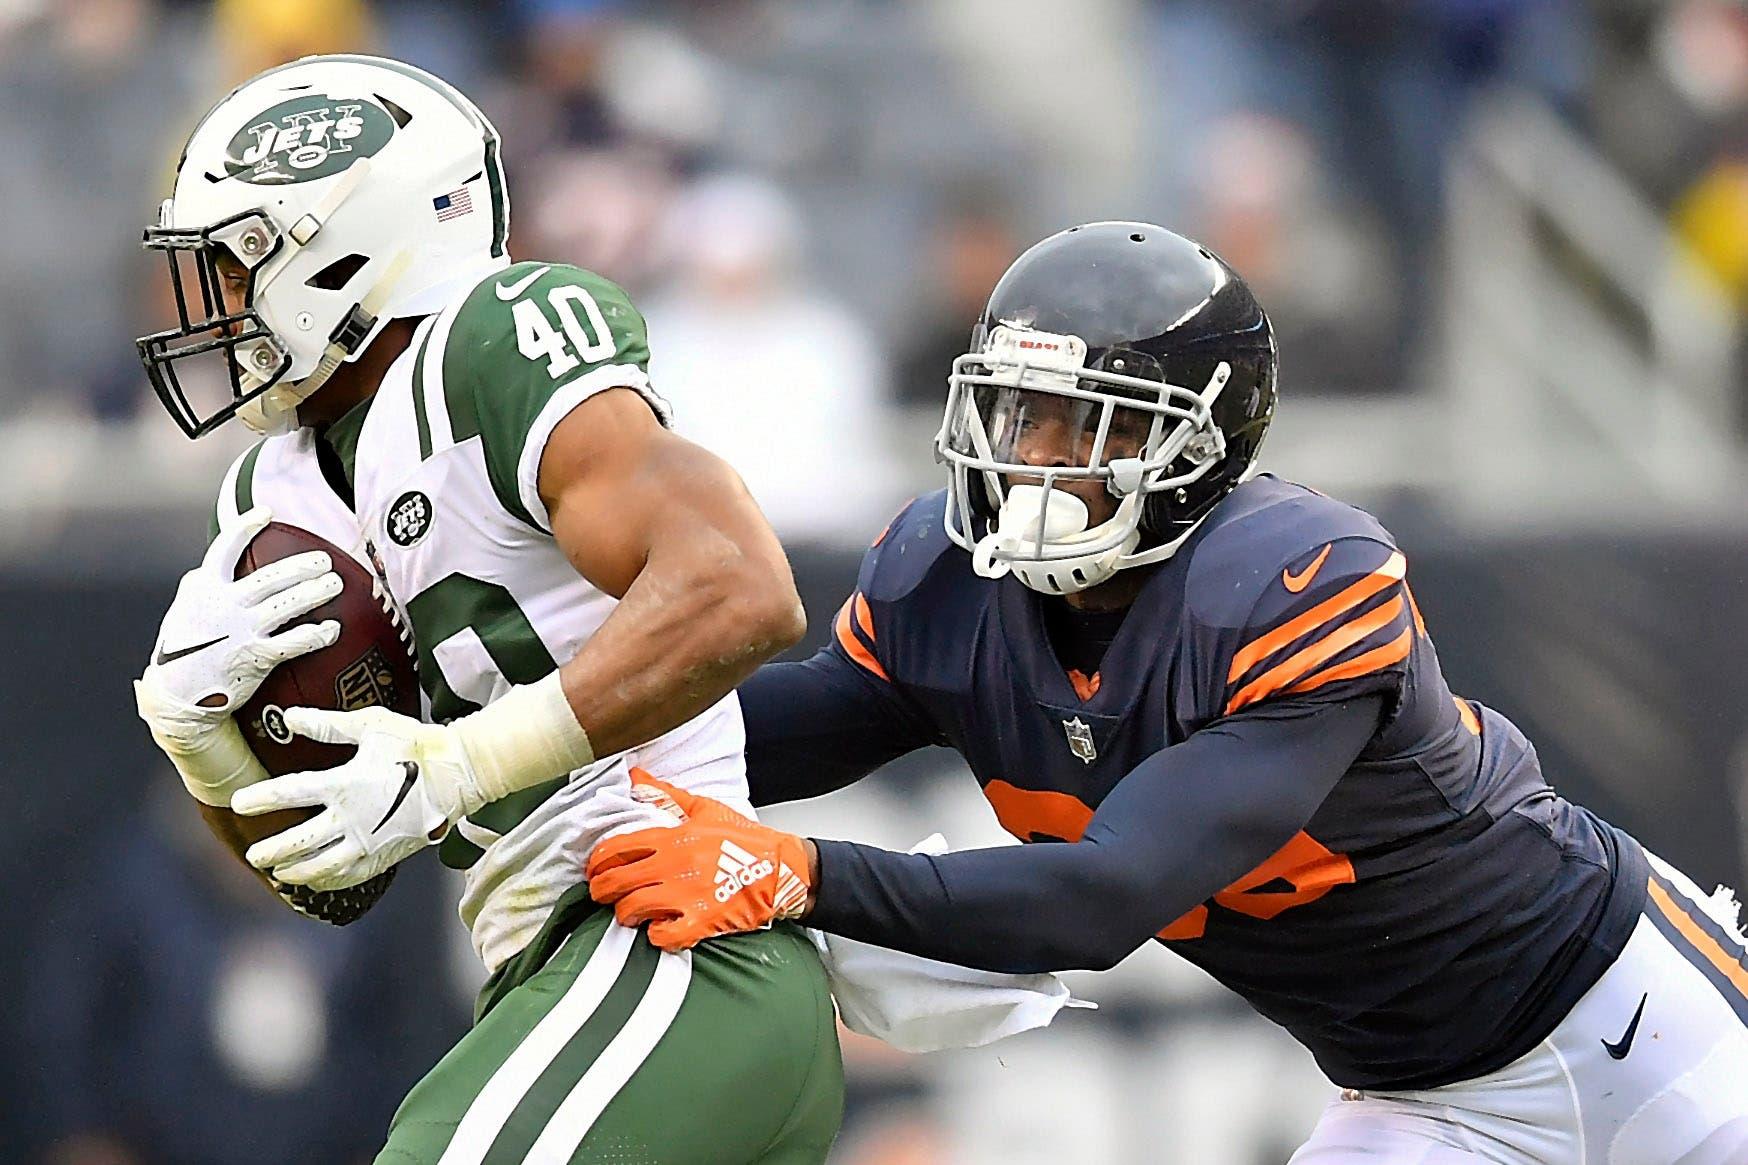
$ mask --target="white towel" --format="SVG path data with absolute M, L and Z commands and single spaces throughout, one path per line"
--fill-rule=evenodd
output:
M 914 1053 L 983 1046 L 1015 1034 L 1049 1025 L 1063 1007 L 1096 1008 L 1096 1004 L 1074 999 L 1065 983 L 1055 974 L 1014 975 L 970 969 L 816 931 L 809 931 L 822 955 L 840 1017 L 849 1030 L 876 1038 L 900 1050 Z M 914 847 L 912 853 L 942 854 L 949 851 L 945 839 L 937 833 Z

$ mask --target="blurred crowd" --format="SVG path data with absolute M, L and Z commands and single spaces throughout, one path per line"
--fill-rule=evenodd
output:
M 30 423 L 55 438 L 14 474 L 53 475 L 87 433 L 136 432 L 183 462 L 190 450 L 150 399 L 130 338 L 162 324 L 160 274 L 138 248 L 191 122 L 227 89 L 264 68 L 307 53 L 373 50 L 429 68 L 473 95 L 502 130 L 513 201 L 512 252 L 591 267 L 628 287 L 649 318 L 656 385 L 674 402 L 679 428 L 734 463 L 790 546 L 866 543 L 903 499 L 937 483 L 928 455 L 949 368 L 996 278 L 1025 244 L 1075 221 L 1148 218 L 1204 239 L 1248 277 L 1278 323 L 1288 392 L 1366 403 L 1421 388 L 1436 350 L 1447 174 L 1479 100 L 1504 88 L 1532 93 L 1640 192 L 1717 287 L 1748 316 L 1748 1 L 1735 0 L 956 0 L 0 0 L 0 257 L 0 428 Z M 310 1159 L 309 1129 L 329 1130 L 320 1160 L 366 1160 L 396 1097 L 462 1028 L 471 980 L 440 935 L 460 935 L 436 870 L 410 877 L 395 912 L 336 933 L 292 919 L 160 805 L 145 829 L 83 842 L 107 857 L 41 915 L 24 987 L 40 1090 L 23 1101 L 52 1159 L 72 1165 L 142 1165 Z M 1324 1094 L 1304 1054 L 1192 974 L 1150 949 L 1099 989 L 1106 1010 L 1042 1054 L 1023 1040 L 993 1056 L 917 1063 L 853 1042 L 852 1119 L 836 1160 L 851 1164 L 1136 1158 L 1137 1147 L 1166 1144 L 1197 1165 L 1282 1161 Z M 991 840 L 987 811 L 962 781 L 949 805 L 926 759 L 887 796 L 831 808 L 824 829 L 903 847 L 949 820 L 956 846 Z M 221 465 L 243 435 L 224 434 L 198 452 Z
M 1066 21 L 1044 0 L 483 0 L 11 0 L 0 8 L 0 201 L 12 220 L 0 269 L 0 416 L 167 428 L 150 403 L 129 345 L 163 307 L 136 235 L 164 194 L 185 128 L 220 92 L 264 67 L 304 53 L 360 49 L 400 56 L 456 81 L 500 123 L 514 192 L 513 251 L 588 265 L 625 284 L 648 310 L 658 384 L 675 399 L 683 429 L 731 458 L 789 540 L 857 540 L 928 480 L 927 442 L 948 367 L 994 279 L 1025 243 L 1072 222 L 1111 216 L 1154 219 L 1205 239 L 1245 273 L 1276 317 L 1293 393 L 1362 394 L 1413 390 L 1433 346 L 1444 175 L 1474 96 L 1494 86 L 1528 88 L 1568 118 L 1667 212 L 1720 285 L 1748 305 L 1748 8 L 1728 0 L 1088 0 Z M 833 504 L 821 505 L 820 481 L 834 469 Z

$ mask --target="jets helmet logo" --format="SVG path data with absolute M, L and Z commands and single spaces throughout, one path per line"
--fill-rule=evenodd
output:
M 233 137 L 227 148 L 225 166 L 228 175 L 250 184 L 273 185 L 305 182 L 340 173 L 358 159 L 374 155 L 392 138 L 397 124 L 387 111 L 365 99 L 334 99 L 322 96 L 304 96 L 266 110 Z
M 433 508 L 430 499 L 420 491 L 409 491 L 396 499 L 387 512 L 385 523 L 388 539 L 401 548 L 409 548 L 422 539 L 429 530 L 433 515 Z
M 1089 726 L 1078 717 L 1062 722 L 1071 752 L 1085 763 L 1090 764 L 1097 756 L 1095 743 Z

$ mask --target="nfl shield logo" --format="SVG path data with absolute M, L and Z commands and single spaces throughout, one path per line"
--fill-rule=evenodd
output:
M 1095 744 L 1089 726 L 1078 717 L 1063 721 L 1063 725 L 1071 752 L 1085 763 L 1090 764 L 1097 756 Z

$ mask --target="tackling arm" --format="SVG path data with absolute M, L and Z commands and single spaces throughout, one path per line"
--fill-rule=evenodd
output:
M 852 843 L 804 840 L 745 819 L 719 803 L 661 785 L 686 816 L 674 829 L 653 829 L 607 838 L 589 857 L 592 895 L 613 904 L 622 925 L 650 924 L 651 941 L 670 950 L 804 914 L 819 929 L 929 958 L 985 970 L 1021 973 L 1112 966 L 1160 929 L 1264 861 L 1307 822 L 1374 733 L 1387 698 L 1372 692 L 1335 700 L 1274 702 L 1210 726 L 1139 764 L 1107 795 L 1079 842 L 968 851 L 940 856 L 902 854 Z M 764 874 L 721 899 L 709 891 L 717 861 L 730 841 Z
M 895 853 L 853 843 L 818 841 L 816 903 L 807 921 L 819 929 L 964 966 L 1018 973 L 1113 966 L 1171 921 L 1259 865 L 1303 827 L 1376 730 L 1385 697 L 1372 693 L 1340 702 L 1276 703 L 1208 727 L 1139 764 L 1107 795 L 1079 842 L 967 851 L 936 857 Z

